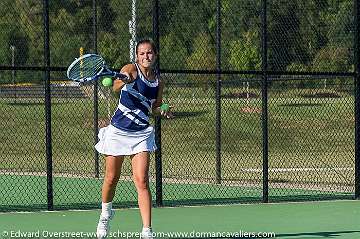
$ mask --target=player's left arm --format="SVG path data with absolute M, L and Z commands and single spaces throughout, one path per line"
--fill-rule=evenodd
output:
M 165 117 L 169 119 L 174 118 L 174 117 L 171 111 L 172 106 L 170 106 L 167 104 L 163 103 L 163 92 L 165 85 L 163 81 L 159 81 L 159 88 L 157 98 L 155 102 L 153 103 L 152 110 L 153 115 L 160 115 Z
M 152 113 L 157 116 L 161 114 L 161 111 L 160 106 L 162 105 L 163 95 L 164 84 L 163 80 L 159 80 L 159 85 L 157 97 L 156 101 L 153 103 L 152 108 Z

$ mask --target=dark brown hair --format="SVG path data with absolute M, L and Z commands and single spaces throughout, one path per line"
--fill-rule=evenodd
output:
M 137 42 L 136 49 L 136 54 L 138 53 L 138 49 L 139 45 L 146 43 L 150 44 L 151 45 L 153 50 L 156 56 L 157 52 L 156 46 L 153 40 L 149 38 L 144 38 L 146 39 L 142 39 Z

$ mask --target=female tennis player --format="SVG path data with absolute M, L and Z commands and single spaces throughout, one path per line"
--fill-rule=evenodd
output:
M 166 117 L 171 117 L 170 111 L 165 111 L 160 107 L 162 103 L 162 94 L 164 85 L 160 80 L 153 68 L 157 57 L 157 51 L 153 41 L 149 39 L 138 41 L 136 48 L 136 53 L 137 59 L 135 64 L 127 64 L 121 69 L 121 73 L 127 75 L 130 80 L 126 82 L 119 79 L 114 80 L 113 87 L 113 91 L 121 93 L 117 109 L 111 119 L 111 123 L 106 127 L 99 130 L 99 141 L 95 146 L 96 150 L 100 153 L 105 155 L 106 164 L 105 175 L 102 188 L 102 210 L 97 228 L 97 234 L 98 238 L 105 238 L 109 232 L 109 224 L 114 214 L 112 207 L 112 202 L 120 175 L 123 162 L 125 156 L 130 156 L 133 174 L 133 180 L 137 190 L 139 207 L 143 225 L 141 234 L 141 238 L 153 238 L 151 226 L 151 209 L 152 205 L 148 174 L 150 161 L 149 152 L 156 151 L 154 129 L 149 123 L 149 115 L 152 110 L 153 115 L 162 115 Z

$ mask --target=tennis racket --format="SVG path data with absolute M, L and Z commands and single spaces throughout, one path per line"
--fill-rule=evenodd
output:
M 99 79 L 100 77 L 107 76 L 119 78 L 126 82 L 130 79 L 124 74 L 120 73 L 110 70 L 106 64 L 104 59 L 100 56 L 96 54 L 86 54 L 76 59 L 76 60 L 71 63 L 67 70 L 67 77 L 71 80 L 82 83 L 93 81 Z

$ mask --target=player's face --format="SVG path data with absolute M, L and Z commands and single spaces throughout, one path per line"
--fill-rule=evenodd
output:
M 138 64 L 139 64 L 145 68 L 148 68 L 152 66 L 155 61 L 155 54 L 151 44 L 149 43 L 143 43 L 138 46 L 137 56 L 137 60 Z

